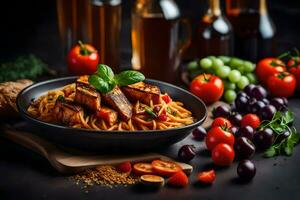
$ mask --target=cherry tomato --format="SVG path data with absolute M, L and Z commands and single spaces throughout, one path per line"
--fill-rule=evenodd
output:
M 293 57 L 288 61 L 287 66 L 289 71 L 292 67 L 295 67 L 299 65 L 300 63 L 300 57 Z
M 267 83 L 268 78 L 276 73 L 286 71 L 286 68 L 284 64 L 280 59 L 274 58 L 266 58 L 264 59 L 263 59 L 257 64 L 256 69 L 256 73 L 261 83 L 263 83 L 265 86 Z
M 223 143 L 219 143 L 212 151 L 212 160 L 213 160 L 215 165 L 222 166 L 230 166 L 234 159 L 235 153 L 233 149 L 230 145 Z
M 109 122 L 109 120 L 110 112 L 103 109 L 101 109 L 96 112 L 96 117 L 97 117 L 104 120 L 105 122 Z
M 202 74 L 198 76 L 191 82 L 190 87 L 190 91 L 194 94 L 200 98 L 207 104 L 209 104 L 218 101 L 222 96 L 224 90 L 224 86 L 222 81 L 219 77 L 209 74 Z
M 214 147 L 220 143 L 225 143 L 231 146 L 235 145 L 234 144 L 234 135 L 228 131 L 229 130 L 223 127 L 212 127 L 207 134 L 205 141 L 207 146 L 208 150 L 212 150 Z
M 67 61 L 68 69 L 69 73 L 76 75 L 86 75 L 94 73 L 97 69 L 97 67 L 99 60 L 99 56 L 95 48 L 92 46 L 88 44 L 84 44 L 80 41 L 78 42 L 80 43 L 72 48 L 67 56 Z
M 133 170 L 133 171 L 135 174 L 140 176 L 141 175 L 150 174 L 154 174 L 154 172 L 151 164 L 147 163 L 136 163 L 135 165 L 134 163 Z
M 171 102 L 172 100 L 170 96 L 166 94 L 167 95 L 163 95 L 162 98 L 165 102 L 166 104 L 167 102 L 167 104 Z
M 222 117 L 219 117 L 215 119 L 212 124 L 211 127 L 219 127 L 217 126 L 228 128 L 230 129 L 232 126 L 232 125 L 229 120 L 226 119 Z
M 200 182 L 210 184 L 214 182 L 216 177 L 215 171 L 213 170 L 209 170 L 211 171 L 205 171 L 198 173 L 197 177 Z
M 159 176 L 169 177 L 173 175 L 177 172 L 181 171 L 182 169 L 179 165 L 174 162 L 170 161 L 159 160 L 155 160 L 151 163 L 153 170 L 154 170 L 156 174 L 161 175 Z
M 300 90 L 300 57 L 293 57 L 293 58 L 289 60 L 287 65 L 290 73 L 294 75 L 296 79 L 297 83 L 297 88 L 299 92 Z
M 296 79 L 294 75 L 289 73 L 290 72 L 281 72 L 283 73 L 278 73 L 268 78 L 267 86 L 273 96 L 280 97 L 290 97 L 294 94 L 296 86 Z
M 261 122 L 259 117 L 255 114 L 249 114 L 245 115 L 242 119 L 241 124 L 242 127 L 248 126 L 250 126 L 254 129 L 255 129 L 260 125 L 260 121 Z

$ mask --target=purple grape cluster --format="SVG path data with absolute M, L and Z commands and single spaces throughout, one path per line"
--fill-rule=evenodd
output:
M 231 131 L 235 136 L 236 140 L 235 141 L 234 147 L 237 159 L 240 160 L 238 168 L 238 173 L 241 178 L 245 180 L 250 180 L 254 177 L 255 173 L 255 167 L 252 161 L 248 160 L 254 155 L 257 148 L 263 150 L 269 148 L 275 141 L 275 134 L 272 129 L 268 128 L 261 130 L 254 130 L 251 126 L 247 126 L 241 127 L 241 122 L 244 115 L 250 113 L 255 114 L 260 117 L 261 121 L 264 120 L 271 120 L 277 111 L 283 111 L 287 110 L 288 102 L 286 98 L 270 98 L 265 88 L 259 85 L 250 84 L 237 94 L 237 97 L 229 110 L 226 106 L 219 106 L 213 110 L 213 117 L 223 117 L 228 119 L 232 124 Z M 285 134 L 280 134 L 282 140 L 288 137 L 289 131 Z M 280 140 L 280 138 L 276 138 L 276 142 Z

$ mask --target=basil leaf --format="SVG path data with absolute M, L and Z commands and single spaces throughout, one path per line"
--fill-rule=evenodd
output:
M 144 81 L 145 77 L 143 74 L 137 71 L 131 70 L 126 70 L 128 71 L 124 71 L 119 74 L 115 76 L 115 80 L 119 86 L 125 86 L 139 82 Z
M 267 149 L 264 153 L 264 157 L 268 157 L 267 158 L 273 157 L 277 155 L 277 151 L 275 147 L 273 146 L 271 146 L 271 147 Z
M 112 90 L 115 86 L 114 84 L 110 84 L 98 76 L 96 75 L 91 75 L 88 80 L 90 84 L 94 86 L 96 89 L 102 93 L 106 93 Z
M 105 81 L 111 83 L 113 82 L 114 77 L 114 73 L 110 67 L 106 65 L 102 64 L 99 64 L 97 68 L 97 75 Z

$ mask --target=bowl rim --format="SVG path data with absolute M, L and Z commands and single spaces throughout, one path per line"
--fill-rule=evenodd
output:
M 37 87 L 57 82 L 72 80 L 78 78 L 78 76 L 67 76 L 65 77 L 57 78 L 44 81 L 38 82 L 26 87 L 18 94 L 16 100 L 17 108 L 22 117 L 27 119 L 32 122 L 39 124 L 48 128 L 54 128 L 63 130 L 67 132 L 74 132 L 78 131 L 88 133 L 98 133 L 102 135 L 131 135 L 144 134 L 148 135 L 153 134 L 162 134 L 166 132 L 173 131 L 182 131 L 188 129 L 192 129 L 198 126 L 204 122 L 208 115 L 208 111 L 206 106 L 204 102 L 200 98 L 186 90 L 175 85 L 165 82 L 157 80 L 151 79 L 145 79 L 145 81 L 148 81 L 161 84 L 170 87 L 172 87 L 185 93 L 191 96 L 201 103 L 205 110 L 203 117 L 191 124 L 184 126 L 176 128 L 167 129 L 161 130 L 144 130 L 126 131 L 112 130 L 108 131 L 104 130 L 100 130 L 81 128 L 75 128 L 61 125 L 42 121 L 33 117 L 27 112 L 27 108 L 21 107 L 21 100 L 24 95 L 31 90 Z

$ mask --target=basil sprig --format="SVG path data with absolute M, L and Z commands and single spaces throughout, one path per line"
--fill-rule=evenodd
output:
M 103 64 L 99 64 L 97 68 L 97 72 L 89 77 L 89 83 L 95 87 L 96 89 L 102 93 L 107 93 L 111 91 L 116 86 L 124 86 L 132 84 L 143 81 L 146 77 L 141 73 L 137 71 L 131 70 L 124 71 L 119 74 L 115 75 L 111 68 L 108 66 Z
M 276 112 L 271 121 L 265 121 L 260 125 L 259 129 L 271 128 L 275 133 L 277 135 L 276 140 L 279 135 L 284 133 L 284 131 L 289 131 L 290 135 L 286 138 L 278 143 L 275 143 L 264 152 L 264 156 L 267 157 L 272 157 L 283 154 L 288 156 L 292 155 L 294 147 L 294 146 L 300 142 L 300 134 L 298 133 L 297 132 L 295 127 L 290 128 L 290 124 L 294 121 L 294 114 L 290 111 L 283 112 L 280 111 Z

